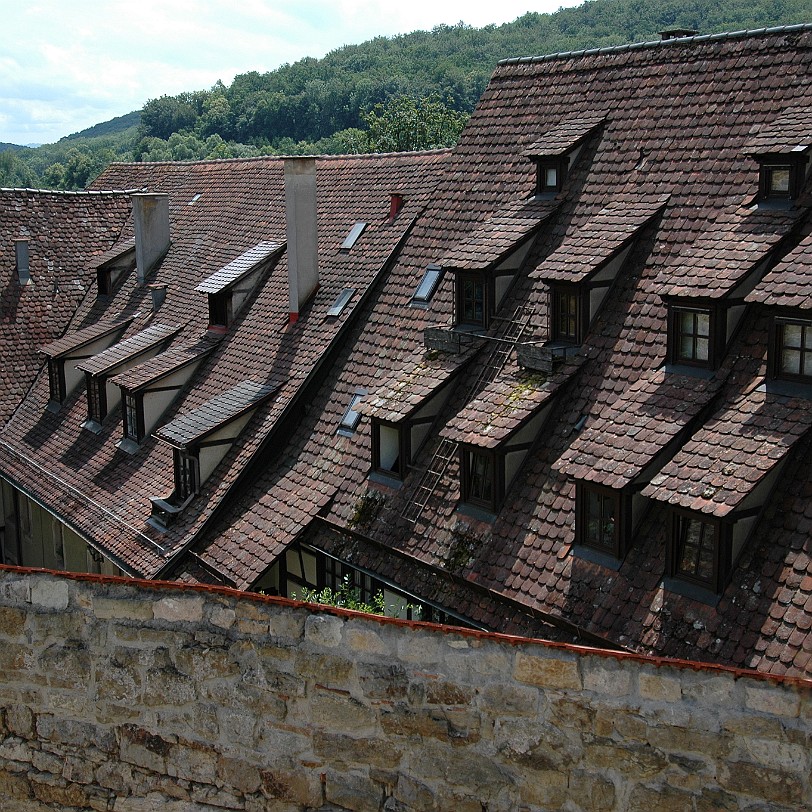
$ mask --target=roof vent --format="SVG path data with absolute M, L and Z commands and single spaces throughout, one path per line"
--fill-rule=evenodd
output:
M 155 283 L 148 286 L 151 292 L 153 313 L 159 310 L 165 300 L 168 285 L 165 283 Z
M 674 28 L 672 29 L 667 29 L 659 32 L 662 41 L 666 41 L 674 39 L 697 36 L 698 32 L 697 30 L 684 28 Z
M 167 194 L 151 193 L 139 193 L 132 196 L 135 236 L 136 260 L 138 283 L 144 284 L 146 277 L 169 250 L 170 242 L 169 199 Z
M 388 220 L 389 223 L 393 223 L 404 204 L 404 198 L 402 194 L 398 193 L 392 193 L 390 200 L 390 210 Z
M 30 275 L 28 239 L 18 239 L 14 241 L 15 243 L 15 248 L 16 268 L 20 285 L 26 285 L 33 284 Z

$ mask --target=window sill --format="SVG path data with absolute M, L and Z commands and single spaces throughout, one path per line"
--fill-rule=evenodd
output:
M 613 571 L 619 571 L 622 564 L 622 559 L 619 559 L 610 553 L 602 551 L 582 545 L 577 544 L 573 544 L 571 550 L 574 557 L 597 564 Z
M 486 522 L 493 523 L 497 517 L 497 513 L 491 511 L 484 507 L 474 505 L 464 502 L 459 502 L 456 508 L 457 512 L 470 518 Z
M 697 584 L 682 580 L 676 577 L 667 577 L 662 579 L 662 585 L 665 590 L 713 607 L 716 607 L 722 596 L 715 593 L 709 588 L 703 587 Z
M 85 429 L 96 435 L 100 434 L 102 430 L 102 424 L 94 420 L 88 419 L 81 424 L 81 428 Z
M 385 486 L 394 490 L 400 490 L 403 484 L 402 480 L 394 474 L 390 474 L 384 471 L 374 470 L 368 474 L 369 481 Z
M 116 444 L 117 448 L 128 454 L 134 454 L 138 452 L 141 447 L 139 443 L 129 438 L 124 438 Z

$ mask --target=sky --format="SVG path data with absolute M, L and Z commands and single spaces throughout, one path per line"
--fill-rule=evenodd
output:
M 513 21 L 527 12 L 552 13 L 562 6 L 576 6 L 583 0 L 501 0 L 495 4 L 468 0 L 280 0 L 77 0 L 0 0 L 0 142 L 27 144 L 51 143 L 62 137 L 138 109 L 151 98 L 212 87 L 218 79 L 228 85 L 235 75 L 253 70 L 265 72 L 308 56 L 319 58 L 334 49 L 372 39 L 462 22 L 476 27 Z

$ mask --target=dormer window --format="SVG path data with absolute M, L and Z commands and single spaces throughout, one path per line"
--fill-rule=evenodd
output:
M 461 327 L 484 328 L 488 327 L 488 293 L 484 274 L 478 273 L 459 273 L 455 275 L 456 289 L 456 324 Z
M 229 327 L 255 288 L 262 274 L 266 271 L 270 264 L 282 251 L 283 244 L 272 242 L 262 242 L 243 254 L 210 276 L 198 285 L 194 290 L 208 294 L 209 326 L 220 331 Z
M 144 425 L 143 398 L 133 393 L 124 391 L 123 396 L 124 408 L 123 412 L 124 432 L 125 437 L 135 443 L 140 444 L 145 436 Z
M 683 365 L 711 369 L 717 369 L 725 348 L 725 339 L 726 309 L 722 306 L 692 306 L 687 305 L 669 306 L 668 323 L 669 362 L 676 365 Z
M 555 341 L 578 345 L 582 343 L 588 316 L 584 311 L 584 298 L 579 287 L 567 285 L 557 285 L 552 288 L 551 296 L 552 316 L 552 324 L 551 339 Z
M 64 371 L 64 363 L 61 359 L 49 358 L 48 363 L 49 395 L 50 402 L 54 404 L 61 404 L 64 400 L 66 396 L 66 385 Z
M 104 379 L 90 374 L 86 374 L 88 401 L 88 420 L 96 424 L 100 424 L 106 415 L 107 411 L 106 384 Z
M 404 478 L 406 467 L 410 461 L 410 428 L 408 424 L 396 424 L 372 419 L 372 446 L 373 470 L 400 479 Z
M 576 495 L 577 510 L 576 523 L 576 543 L 608 554 L 616 558 L 622 558 L 626 551 L 621 530 L 621 495 L 619 491 L 584 482 L 578 484 Z
M 551 196 L 556 194 L 561 191 L 567 173 L 568 161 L 565 157 L 554 160 L 537 160 L 537 169 L 536 196 Z
M 132 238 L 124 242 L 118 244 L 96 259 L 98 263 L 96 272 L 98 296 L 112 296 L 119 288 L 130 271 L 134 269 L 136 262 L 135 239 Z
M 797 198 L 801 191 L 804 180 L 806 164 L 806 158 L 788 160 L 789 156 L 783 155 L 757 158 L 760 166 L 759 177 L 759 202 L 767 204 L 788 205 Z
M 771 366 L 774 377 L 808 383 L 812 382 L 812 322 L 800 320 L 776 319 L 774 325 L 773 357 Z
M 475 447 L 461 445 L 461 490 L 463 502 L 476 507 L 482 508 L 491 513 L 497 512 L 504 498 L 505 489 L 504 464 L 504 454 Z
M 196 454 L 174 448 L 174 455 L 175 483 L 176 495 L 179 500 L 184 501 L 198 492 L 200 483 L 199 468 L 199 462 Z
M 718 594 L 723 591 L 732 565 L 731 556 L 730 527 L 726 524 L 697 513 L 674 511 L 672 515 L 672 531 L 669 555 L 669 576 L 690 583 Z

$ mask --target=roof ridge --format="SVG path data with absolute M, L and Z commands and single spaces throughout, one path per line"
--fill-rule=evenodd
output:
M 578 50 L 557 52 L 541 56 L 507 58 L 499 61 L 497 66 L 541 63 L 565 58 L 622 53 L 628 51 L 659 47 L 669 47 L 688 43 L 718 41 L 737 39 L 748 37 L 764 36 L 805 31 L 812 31 L 812 23 L 800 23 L 791 25 L 759 28 L 673 38 L 665 40 L 655 40 L 630 43 L 620 45 Z
M 81 197 L 82 196 L 118 196 L 131 195 L 133 190 L 59 190 L 25 187 L 0 187 L 0 194 L 5 193 L 30 193 L 42 195 L 71 196 Z

